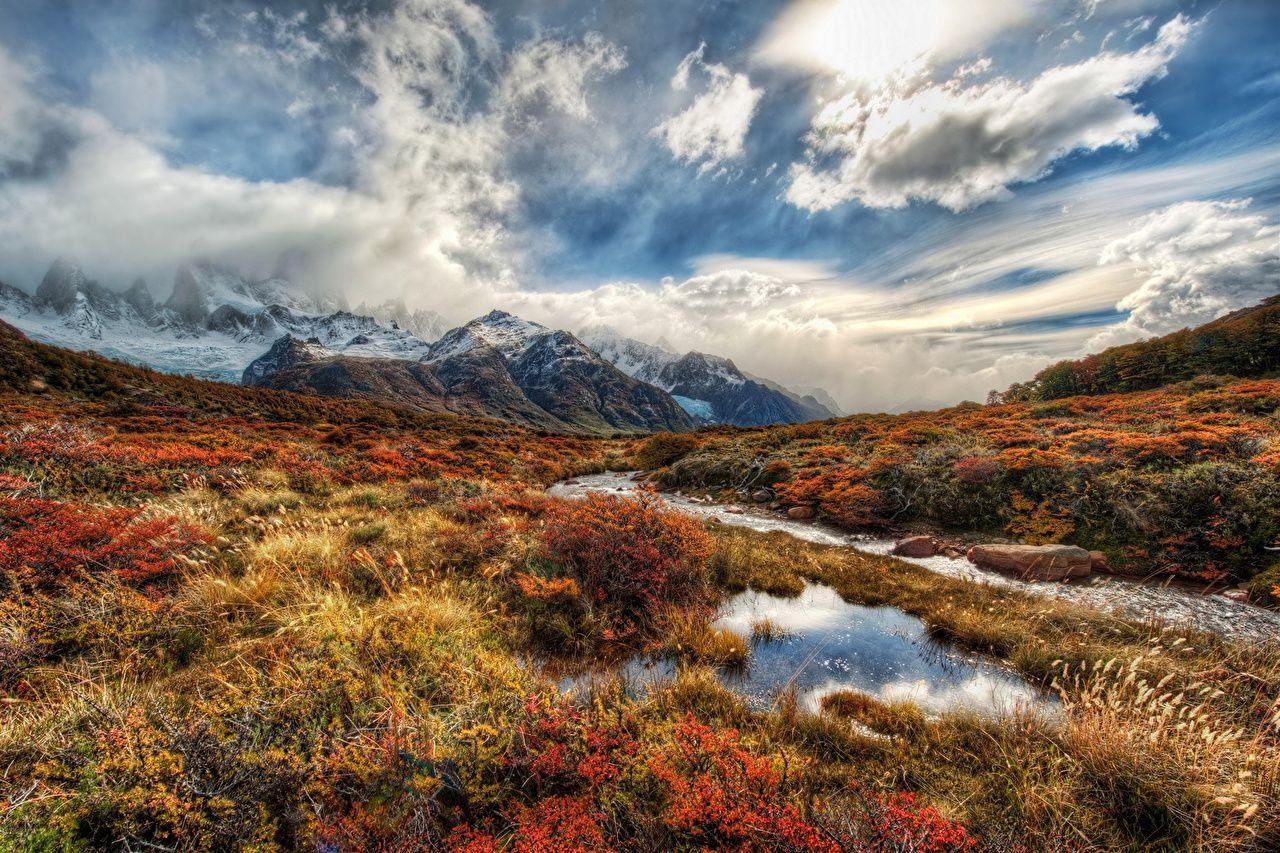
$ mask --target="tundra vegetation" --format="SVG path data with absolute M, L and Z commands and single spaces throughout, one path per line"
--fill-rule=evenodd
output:
M 649 495 L 562 502 L 543 493 L 557 479 L 653 461 L 663 482 L 761 486 L 849 525 L 954 518 L 979 528 L 988 518 L 1028 539 L 1084 541 L 1134 563 L 1192 575 L 1245 574 L 1275 537 L 1279 382 L 1210 380 L 1122 396 L 962 407 L 928 415 L 857 417 L 806 426 L 641 439 L 545 436 L 514 426 L 174 378 L 41 346 L 0 325 L 0 850 L 727 850 L 825 851 L 1268 850 L 1280 846 L 1280 648 L 1158 625 L 941 576 L 895 559 L 700 523 L 667 512 Z M 809 582 L 827 583 L 852 603 L 894 605 L 921 618 L 934 636 L 1006 663 L 1060 701 L 1057 715 L 934 714 L 860 693 L 835 693 L 812 713 L 784 692 L 768 711 L 753 710 L 716 678 L 716 669 L 749 666 L 752 644 L 779 640 L 779 626 L 760 623 L 740 637 L 710 625 L 717 604 L 734 589 L 798 595 Z M 677 675 L 645 694 L 620 680 L 567 696 L 546 673 L 643 651 L 676 657 Z

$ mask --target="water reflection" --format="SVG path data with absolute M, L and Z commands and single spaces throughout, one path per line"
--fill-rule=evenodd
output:
M 1004 713 L 1038 702 L 1038 692 L 1018 676 L 929 639 L 921 621 L 893 607 L 870 607 L 848 604 L 830 587 L 810 584 L 798 598 L 784 598 L 752 590 L 733 597 L 716 624 L 750 636 L 752 624 L 765 618 L 788 633 L 779 640 L 755 643 L 750 664 L 743 674 L 722 676 L 722 680 L 758 708 L 771 707 L 780 691 L 794 688 L 801 707 L 817 711 L 823 696 L 839 690 L 855 690 L 885 699 L 910 699 L 929 712 L 968 710 L 983 714 Z
M 715 624 L 749 637 L 758 621 L 767 619 L 783 633 L 778 639 L 753 641 L 751 661 L 743 673 L 719 673 L 721 682 L 742 696 L 755 710 L 769 710 L 782 692 L 794 690 L 800 707 L 817 712 L 825 695 L 842 690 L 855 690 L 888 700 L 912 700 L 930 714 L 959 709 L 991 716 L 1043 704 L 1045 700 L 1027 682 L 989 662 L 965 654 L 929 639 L 921 621 L 893 607 L 868 607 L 846 603 L 831 587 L 810 584 L 798 598 L 784 598 L 757 591 L 742 592 L 727 602 Z M 575 693 L 615 678 L 633 695 L 643 696 L 657 685 L 668 683 L 678 674 L 672 660 L 634 657 L 611 666 L 603 666 L 560 680 L 561 691 Z

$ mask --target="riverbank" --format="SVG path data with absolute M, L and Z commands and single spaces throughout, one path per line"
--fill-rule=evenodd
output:
M 951 578 L 1062 600 L 1133 619 L 1209 632 L 1232 639 L 1254 642 L 1280 642 L 1280 614 L 1222 596 L 1168 584 L 1146 583 L 1113 576 L 1097 576 L 1066 583 L 1026 582 L 979 568 L 966 560 L 940 556 L 923 558 L 894 557 L 893 559 Z M 718 504 L 676 492 L 659 492 L 659 496 L 671 508 L 702 519 L 761 532 L 781 532 L 805 542 L 850 548 L 869 554 L 888 557 L 894 541 L 849 533 L 818 521 L 793 519 L 747 504 Z M 636 491 L 642 485 L 634 479 L 635 472 L 610 472 L 574 478 L 548 488 L 548 494 L 559 497 L 575 497 L 594 492 L 624 494 Z

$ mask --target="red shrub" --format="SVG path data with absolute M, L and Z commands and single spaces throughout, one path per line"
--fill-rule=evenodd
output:
M 840 849 L 821 834 L 785 797 L 783 773 L 769 760 L 745 751 L 734 728 L 717 732 L 689 716 L 677 726 L 675 742 L 649 759 L 649 768 L 667 790 L 663 821 L 670 829 L 695 839 L 701 846 L 737 850 L 775 849 L 834 852 Z
M 90 574 L 111 574 L 129 583 L 146 584 L 161 580 L 173 570 L 178 555 L 207 540 L 201 532 L 167 517 L 144 519 L 138 509 L 119 507 L 101 507 L 21 497 L 4 497 L 0 499 L 0 573 L 32 589 L 54 590 L 66 585 L 80 569 Z
M 643 494 L 634 500 L 593 493 L 582 501 L 556 503 L 549 508 L 541 537 L 550 558 L 564 565 L 593 604 L 617 611 L 621 629 L 633 628 L 651 617 L 661 604 L 697 603 L 709 595 L 703 564 L 712 552 L 712 541 L 697 521 L 661 509 L 661 501 L 653 494 Z

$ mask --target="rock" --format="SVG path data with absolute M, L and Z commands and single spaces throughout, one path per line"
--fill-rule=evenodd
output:
M 772 502 L 773 495 L 767 490 L 761 489 L 755 492 L 750 496 L 755 503 L 763 504 Z
M 1230 600 L 1239 603 L 1249 603 L 1250 595 L 1247 590 L 1243 590 L 1236 588 L 1233 588 L 1222 591 L 1221 595 Z
M 774 501 L 769 504 L 768 509 L 775 511 L 781 511 L 785 508 L 781 503 Z
M 569 479 L 562 481 L 561 485 L 579 485 L 580 481 L 572 479 Z
M 951 545 L 947 545 L 942 550 L 942 554 L 950 559 L 959 559 L 966 556 L 966 551 Z
M 740 515 L 745 513 L 744 509 L 740 507 L 728 507 L 724 509 L 724 513 Z
M 930 536 L 917 535 L 904 538 L 896 542 L 890 553 L 897 556 L 913 558 L 923 558 L 935 556 L 938 552 L 938 543 Z
M 1083 548 L 1065 545 L 975 545 L 968 551 L 968 559 L 976 565 L 1014 575 L 1024 580 L 1055 581 L 1088 576 L 1090 572 L 1090 553 Z
M 795 520 L 806 520 L 814 518 L 816 514 L 812 507 L 802 506 L 796 506 L 787 510 L 788 517 Z
M 633 475 L 630 479 L 633 482 L 643 482 L 649 479 L 649 473 L 641 471 Z
M 1103 552 L 1094 550 L 1089 552 L 1091 571 L 1109 574 L 1114 573 L 1106 556 Z

